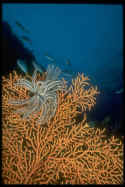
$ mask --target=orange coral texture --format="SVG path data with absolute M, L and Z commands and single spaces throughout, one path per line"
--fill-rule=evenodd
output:
M 8 104 L 8 99 L 24 99 L 30 97 L 28 91 L 24 88 L 14 86 L 14 82 L 23 76 L 19 75 L 14 71 L 7 76 L 2 78 L 2 182 L 5 184 L 123 184 L 123 143 L 117 138 L 113 136 L 107 139 L 105 133 L 105 129 L 91 128 L 86 125 L 86 112 L 94 106 L 96 102 L 95 96 L 99 93 L 96 86 L 95 88 L 90 85 L 88 77 L 86 77 L 82 74 L 78 74 L 77 78 L 71 82 L 73 83 L 69 88 L 70 91 L 66 93 L 63 91 L 58 93 L 58 107 L 55 115 L 46 125 L 41 125 L 37 123 L 37 119 L 41 112 L 31 115 L 29 119 L 22 119 L 20 115 L 14 112 L 17 106 L 16 107 Z M 38 76 L 39 81 L 44 78 L 39 75 Z M 81 120 L 77 120 L 79 115 L 81 116 Z

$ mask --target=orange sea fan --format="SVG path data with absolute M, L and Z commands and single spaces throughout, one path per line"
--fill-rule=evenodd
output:
M 36 120 L 40 114 L 39 112 L 31 117 L 29 120 L 25 119 L 22 120 L 21 116 L 13 111 L 17 108 L 8 104 L 8 100 L 12 97 L 16 99 L 18 98 L 23 99 L 30 97 L 29 92 L 24 88 L 17 88 L 12 84 L 23 75 L 19 75 L 15 72 L 11 72 L 8 77 L 3 77 L 2 86 L 2 182 L 5 184 L 79 184 L 119 184 L 123 183 L 123 143 L 117 138 L 113 136 L 107 139 L 105 132 L 105 129 L 90 128 L 87 124 L 86 113 L 96 103 L 95 96 L 99 93 L 97 88 L 92 87 L 88 81 L 88 77 L 78 74 L 78 77 L 72 81 L 72 84 L 67 91 L 62 91 L 58 92 L 58 107 L 55 115 L 53 119 L 49 120 L 47 124 L 43 125 L 38 124 Z M 38 80 L 45 79 L 38 74 Z M 81 119 L 79 121 L 78 119 L 80 115 Z

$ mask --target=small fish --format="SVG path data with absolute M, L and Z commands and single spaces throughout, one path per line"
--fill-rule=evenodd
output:
M 73 75 L 77 74 L 70 69 L 66 69 L 62 71 L 65 73 L 67 73 Z
M 92 128 L 96 126 L 96 121 L 90 121 L 89 123 L 88 121 L 88 126 Z
M 55 59 L 51 57 L 47 54 L 45 54 L 45 57 L 50 61 L 54 62 L 55 60 Z
M 71 67 L 71 63 L 69 59 L 68 60 L 67 58 L 66 63 L 69 67 L 70 65 Z
M 16 25 L 23 31 L 27 33 L 30 33 L 20 22 L 16 21 Z
M 124 89 L 125 88 L 121 88 L 121 89 L 115 92 L 115 94 L 119 94 L 123 93 Z
M 21 60 L 19 60 L 18 59 L 17 64 L 21 70 L 25 73 L 29 72 L 28 71 L 28 70 L 27 66 L 25 62 Z
M 72 71 L 66 70 L 62 70 L 63 76 L 67 77 L 68 79 L 68 77 L 71 78 L 75 77 L 76 75 L 76 73 Z
M 39 64 L 34 61 L 32 63 L 35 69 L 41 73 L 43 73 L 45 71 L 40 64 Z
M 72 77 L 72 74 L 68 73 L 67 74 L 64 70 L 63 72 L 62 70 L 63 76 L 70 77 Z
M 23 35 L 21 38 L 22 39 L 30 44 L 32 44 L 32 42 L 29 37 Z

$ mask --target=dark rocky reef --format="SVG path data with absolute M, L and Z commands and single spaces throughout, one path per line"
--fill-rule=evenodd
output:
M 14 69 L 15 69 L 16 65 L 18 59 L 23 60 L 30 66 L 32 61 L 34 60 L 36 61 L 35 57 L 29 49 L 25 48 L 22 42 L 13 32 L 10 25 L 6 22 L 4 22 L 6 21 L 2 22 L 2 75 L 8 74 L 8 73 Z

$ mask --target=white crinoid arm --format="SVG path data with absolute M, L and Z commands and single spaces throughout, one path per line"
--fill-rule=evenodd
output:
M 47 71 L 47 75 L 46 80 L 51 80 L 54 81 L 52 80 L 57 80 L 57 79 L 61 73 L 61 72 L 60 68 L 56 67 L 52 64 L 50 65 L 48 65 Z
M 16 113 L 23 114 L 22 118 L 23 116 L 23 118 L 27 118 L 30 114 L 35 112 L 36 110 L 37 112 L 37 108 L 39 104 L 38 96 L 37 98 L 36 94 L 32 99 L 33 99 L 31 103 L 30 103 L 26 106 L 20 108 L 15 111 Z
M 43 124 L 47 122 L 47 112 L 49 108 L 49 105 L 48 105 L 44 103 L 43 104 L 41 108 L 42 110 L 41 115 L 39 121 L 39 123 Z
M 31 91 L 32 92 L 34 92 L 34 90 L 33 86 L 31 82 L 25 79 L 20 79 L 16 81 L 17 82 L 13 84 L 16 86 L 22 86 Z
M 23 116 L 23 118 L 27 118 L 30 114 L 37 112 L 37 108 L 39 107 L 39 101 L 37 97 L 36 98 L 34 101 L 33 105 L 29 107 L 27 111 Z
M 35 96 L 32 97 L 27 99 L 21 100 L 9 100 L 8 103 L 11 104 L 16 105 L 20 105 L 31 104 L 33 101 L 35 97 Z
M 57 108 L 57 100 L 55 100 L 55 101 L 52 106 L 53 106 L 53 109 L 50 111 L 52 111 L 51 116 L 53 117 L 55 115 Z
M 64 84 L 62 80 L 57 80 L 59 81 L 52 81 L 47 84 L 46 89 L 48 91 L 53 91 L 51 90 L 55 91 L 59 90 L 64 89 Z
M 32 77 L 32 82 L 34 93 L 36 91 L 37 87 L 36 81 L 37 75 L 37 69 L 35 69 L 33 74 Z
M 45 95 L 47 96 L 43 97 L 44 98 L 42 102 L 41 100 L 42 103 L 39 103 L 42 105 L 40 105 L 42 110 L 41 113 L 41 115 L 39 121 L 40 124 L 44 124 L 50 119 L 53 117 L 57 108 L 57 103 L 56 99 L 57 101 L 57 96 L 55 95 Z
M 48 94 L 47 97 L 51 102 L 50 107 L 51 114 L 50 115 L 52 118 L 54 116 L 57 108 L 57 95 L 55 94 L 50 95 L 52 94 Z

